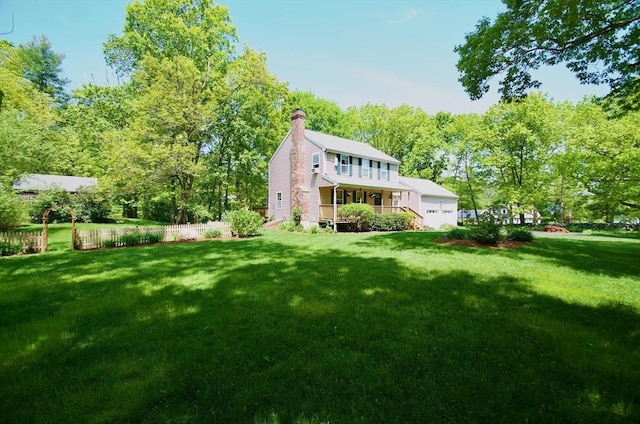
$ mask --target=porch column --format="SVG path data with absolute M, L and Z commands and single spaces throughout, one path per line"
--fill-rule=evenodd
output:
M 333 187 L 333 216 L 334 230 L 337 231 L 337 185 Z

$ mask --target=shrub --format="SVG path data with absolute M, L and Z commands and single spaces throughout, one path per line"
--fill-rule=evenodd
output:
M 0 187 L 0 230 L 6 230 L 16 228 L 18 227 L 28 220 L 25 206 L 18 196 L 11 192 Z
M 30 201 L 29 212 L 31 222 L 36 223 L 41 223 L 43 215 L 46 209 L 57 206 L 61 206 L 65 205 L 71 207 L 72 205 L 72 201 L 70 193 L 61 189 L 53 189 L 51 190 L 43 191 L 38 194 L 35 199 Z M 71 214 L 65 209 L 60 208 L 52 210 L 51 211 L 48 216 L 48 223 L 56 223 L 71 222 Z
M 308 230 L 309 233 L 312 234 L 318 234 L 320 231 L 320 227 L 316 225 L 312 225 Z
M 470 236 L 473 240 L 483 244 L 496 244 L 501 241 L 503 237 L 502 234 L 501 227 L 495 217 L 491 213 L 485 212 L 478 217 L 478 222 L 476 225 L 469 228 Z
M 296 225 L 293 221 L 286 221 L 279 224 L 278 225 L 278 229 L 285 231 L 294 232 L 300 232 L 304 231 L 304 229 L 301 224 Z
M 231 212 L 227 215 L 227 219 L 229 220 L 232 233 L 242 238 L 247 237 L 256 236 L 260 234 L 260 230 L 263 225 L 263 218 L 259 213 L 247 210 L 238 210 Z
M 507 232 L 507 240 L 520 241 L 529 242 L 533 241 L 533 233 L 529 229 L 520 227 L 510 227 Z
M 412 215 L 408 213 L 396 213 L 394 214 L 376 214 L 373 218 L 370 227 L 371 231 L 404 231 L 409 229 L 410 224 L 413 219 Z
M 15 255 L 22 252 L 22 246 L 19 244 L 14 244 L 8 241 L 0 241 L 0 256 L 10 256 Z
M 291 219 L 295 226 L 301 226 L 302 212 L 301 208 L 297 205 L 293 208 Z
M 203 237 L 207 239 L 219 238 L 222 236 L 222 232 L 220 230 L 216 229 L 212 229 L 208 230 L 203 233 Z
M 344 205 L 339 209 L 338 214 L 340 218 L 348 223 L 349 230 L 359 232 L 364 231 L 368 231 L 375 214 L 373 207 L 367 204 L 352 203 L 350 204 Z
M 126 246 L 134 246 L 139 245 L 143 243 L 143 235 L 140 231 L 136 230 L 135 231 L 128 233 L 123 234 L 120 239 L 122 243 Z
M 139 210 L 143 219 L 160 222 L 171 222 L 171 199 L 169 195 L 162 195 L 141 200 L 139 204 Z
M 77 220 L 81 222 L 101 223 L 110 221 L 109 217 L 111 213 L 111 205 L 109 199 L 96 188 L 81 188 L 72 200 L 72 207 L 75 211 Z
M 162 242 L 164 239 L 164 233 L 159 231 L 151 231 L 145 233 L 144 238 L 146 243 L 150 244 Z
M 470 240 L 471 236 L 469 232 L 466 228 L 454 228 L 452 229 L 446 233 L 446 237 L 449 239 L 456 240 Z

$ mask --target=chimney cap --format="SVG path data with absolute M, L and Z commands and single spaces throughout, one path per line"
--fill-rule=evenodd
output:
M 302 108 L 297 108 L 292 112 L 291 117 L 292 120 L 297 119 L 301 117 L 306 117 L 306 114 Z

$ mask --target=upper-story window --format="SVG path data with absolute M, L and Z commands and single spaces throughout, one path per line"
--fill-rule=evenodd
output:
M 389 164 L 387 163 L 380 163 L 380 168 L 379 179 L 384 180 L 389 180 L 389 172 L 390 174 L 389 168 Z
M 368 159 L 362 159 L 361 170 L 361 174 L 362 178 L 371 178 L 372 176 L 372 168 L 371 170 L 372 161 Z
M 320 164 L 320 158 L 319 153 L 313 153 L 312 156 L 312 168 L 319 168 Z
M 350 160 L 351 157 L 347 155 L 342 155 L 340 156 L 339 167 L 339 173 L 343 175 L 351 175 Z

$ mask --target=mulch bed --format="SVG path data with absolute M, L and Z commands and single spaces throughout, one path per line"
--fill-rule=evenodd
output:
M 480 243 L 474 240 L 466 240 L 450 239 L 445 237 L 441 237 L 434 240 L 435 243 L 448 245 L 470 247 L 480 248 L 499 249 L 514 249 L 520 247 L 524 245 L 530 244 L 530 242 L 519 241 L 515 241 L 509 240 L 503 241 L 495 245 L 489 245 Z

